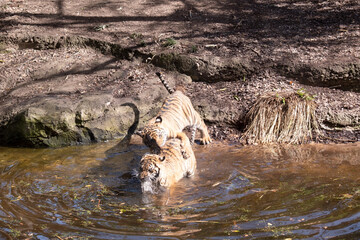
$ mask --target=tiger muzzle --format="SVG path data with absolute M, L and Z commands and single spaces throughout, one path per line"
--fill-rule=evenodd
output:
M 153 182 L 149 176 L 145 176 L 147 177 L 141 179 L 141 188 L 143 193 L 149 192 L 147 193 L 154 193 L 155 191 L 155 183 Z

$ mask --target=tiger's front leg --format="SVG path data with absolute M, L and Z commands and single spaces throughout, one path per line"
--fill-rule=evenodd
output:
M 201 144 L 206 145 L 210 143 L 211 141 L 212 143 L 212 141 L 208 132 L 207 126 L 205 125 L 204 121 L 201 121 L 201 126 L 199 128 L 201 135 L 201 141 L 200 139 Z
M 185 147 L 187 139 L 188 138 L 184 132 L 179 132 L 178 134 L 177 132 L 176 138 L 180 139 L 181 140 L 180 147 L 181 152 L 184 159 L 186 159 L 190 158 L 190 155 L 186 152 Z
M 196 129 L 199 129 L 201 134 L 200 144 L 206 145 L 210 143 L 212 141 L 208 132 L 208 131 L 207 127 L 199 114 L 200 113 L 195 112 L 194 115 L 193 124 L 194 122 L 193 128 L 193 132 L 191 133 L 195 134 L 192 136 L 192 139 L 195 139 L 195 135 Z

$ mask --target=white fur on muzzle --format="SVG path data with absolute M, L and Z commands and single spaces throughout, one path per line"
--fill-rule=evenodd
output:
M 145 193 L 152 193 L 156 192 L 154 190 L 154 186 L 153 182 L 149 179 L 142 181 L 141 184 L 142 192 Z

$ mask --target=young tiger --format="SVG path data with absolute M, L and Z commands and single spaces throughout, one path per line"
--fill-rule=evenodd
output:
M 137 132 L 137 134 L 141 136 L 145 145 L 146 145 L 151 149 L 152 153 L 156 154 L 160 152 L 161 148 L 165 143 L 167 139 L 173 138 L 177 138 L 181 140 L 181 146 L 183 146 L 187 136 L 183 131 L 185 127 L 190 127 L 192 132 L 190 142 L 192 145 L 195 139 L 196 129 L 200 129 L 201 137 L 200 143 L 205 144 L 209 144 L 211 141 L 207 128 L 204 122 L 201 118 L 199 114 L 194 108 L 190 99 L 179 90 L 175 91 L 169 87 L 166 81 L 162 77 L 161 73 L 156 73 L 170 94 L 166 99 L 156 117 L 150 120 L 143 130 Z M 186 153 L 182 147 L 184 156 L 186 159 Z
M 190 156 L 186 159 L 182 156 L 181 143 L 180 139 L 173 138 L 168 140 L 162 148 L 159 154 L 145 154 L 140 161 L 140 172 L 139 176 L 141 183 L 142 192 L 156 193 L 160 190 L 165 190 L 184 177 L 189 177 L 195 174 L 196 166 L 196 159 L 189 140 L 186 136 L 184 146 L 185 150 Z

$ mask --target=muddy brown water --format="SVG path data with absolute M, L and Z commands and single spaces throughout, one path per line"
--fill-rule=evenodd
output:
M 245 239 L 300 238 L 319 239 L 338 238 L 355 239 L 360 236 L 360 144 L 332 145 L 320 145 L 316 144 L 299 146 L 284 145 L 280 146 L 250 146 L 244 147 L 214 143 L 208 146 L 195 145 L 194 148 L 198 163 L 198 170 L 195 177 L 182 180 L 167 192 L 155 195 L 142 195 L 139 182 L 129 174 L 136 167 L 137 162 L 147 149 L 140 144 L 133 144 L 126 148 L 117 146 L 115 141 L 93 145 L 69 147 L 58 149 L 38 149 L 0 148 L 0 239 L 186 239 Z

